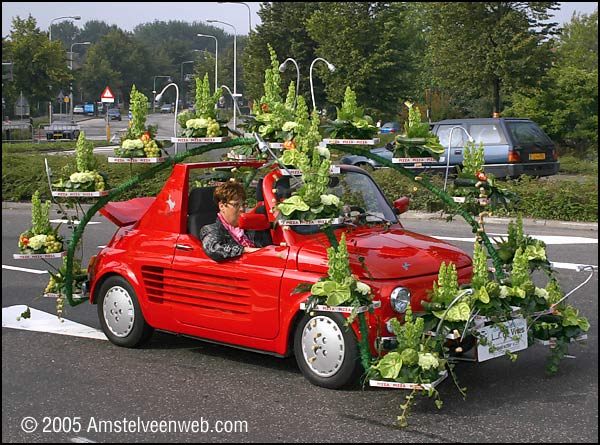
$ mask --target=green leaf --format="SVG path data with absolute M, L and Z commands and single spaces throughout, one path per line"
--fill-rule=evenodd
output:
M 394 351 L 387 354 L 380 360 L 375 368 L 377 369 L 383 378 L 388 379 L 396 379 L 402 367 L 402 361 L 401 357 L 399 353 Z

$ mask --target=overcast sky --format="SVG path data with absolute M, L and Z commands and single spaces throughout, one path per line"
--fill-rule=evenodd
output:
M 114 24 L 125 31 L 132 31 L 136 25 L 156 21 L 170 21 L 203 22 L 208 19 L 219 20 L 233 25 L 238 35 L 248 35 L 249 23 L 254 28 L 261 23 L 257 13 L 260 8 L 260 2 L 237 2 L 220 4 L 216 2 L 158 2 L 18 2 L 2 2 L 2 32 L 3 38 L 10 33 L 13 17 L 20 16 L 23 20 L 30 14 L 36 19 L 38 27 L 43 31 L 47 30 L 52 19 L 64 16 L 81 16 L 81 20 L 73 22 L 80 28 L 89 20 L 103 21 L 110 25 Z M 556 20 L 561 23 L 568 22 L 574 12 L 590 14 L 597 9 L 597 2 L 562 2 L 560 11 L 557 11 Z M 214 25 L 223 29 L 229 34 L 233 34 L 233 27 L 216 23 Z

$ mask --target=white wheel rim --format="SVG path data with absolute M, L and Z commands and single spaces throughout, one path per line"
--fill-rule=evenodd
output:
M 345 352 L 345 344 L 342 332 L 338 325 L 331 318 L 323 316 L 318 316 L 309 320 L 303 328 L 301 342 L 302 351 L 305 362 L 314 373 L 321 377 L 330 377 L 334 375 L 339 371 L 344 360 Z
M 118 337 L 125 337 L 130 334 L 134 326 L 135 316 L 133 301 L 128 291 L 120 286 L 114 286 L 109 289 L 104 297 L 103 306 L 103 314 L 106 325 L 112 334 Z

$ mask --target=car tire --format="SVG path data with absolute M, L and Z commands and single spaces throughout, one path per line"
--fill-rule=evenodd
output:
M 78 139 L 78 138 L 80 134 L 80 132 L 76 130 L 76 131 L 73 132 L 73 137 L 74 139 Z
M 297 324 L 294 334 L 294 352 L 297 363 L 303 375 L 314 385 L 332 389 L 336 389 L 356 383 L 363 372 L 357 340 L 352 329 L 345 325 L 345 317 L 336 313 L 321 313 L 317 312 L 312 315 L 305 314 Z
M 121 276 L 114 276 L 107 279 L 101 286 L 98 294 L 97 303 L 98 315 L 103 332 L 113 344 L 124 347 L 133 348 L 140 346 L 149 340 L 154 330 L 145 320 L 136 294 L 129 282 Z

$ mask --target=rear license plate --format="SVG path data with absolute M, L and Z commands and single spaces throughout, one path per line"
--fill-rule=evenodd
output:
M 58 139 L 59 138 L 63 138 L 63 134 L 61 133 L 54 133 L 54 138 Z
M 530 154 L 529 155 L 529 160 L 545 160 L 546 155 L 544 154 L 546 153 L 532 153 Z

